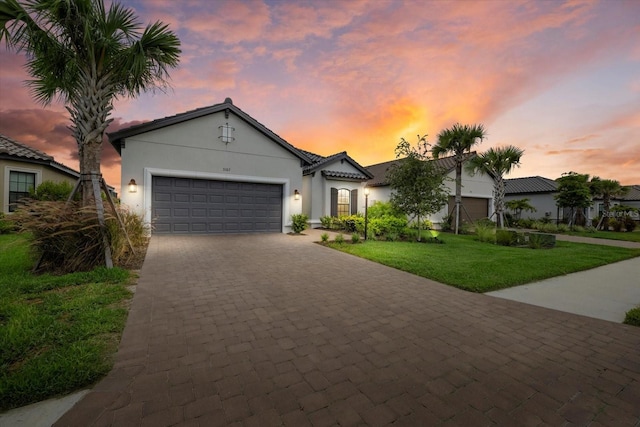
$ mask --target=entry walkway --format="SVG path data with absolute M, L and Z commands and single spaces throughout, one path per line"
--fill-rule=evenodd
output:
M 229 425 L 263 426 L 350 425 L 566 425 L 636 425 L 640 418 L 640 329 L 624 325 L 462 291 L 311 243 L 311 237 L 282 235 L 202 237 L 162 236 L 152 237 L 113 371 L 57 422 L 56 426 L 150 425 L 214 426 Z

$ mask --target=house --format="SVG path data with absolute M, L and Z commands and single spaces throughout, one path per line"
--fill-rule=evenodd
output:
M 533 176 L 531 177 L 517 178 L 505 180 L 505 202 L 527 198 L 532 206 L 536 208 L 536 212 L 529 212 L 523 213 L 523 218 L 540 219 L 545 218 L 557 223 L 558 218 L 562 218 L 562 209 L 557 207 L 555 197 L 557 194 L 557 182 L 553 180 L 539 176 Z
M 494 181 L 492 176 L 477 173 L 473 175 L 469 174 L 463 166 L 462 175 L 462 207 L 460 213 L 461 223 L 468 222 L 473 222 L 479 219 L 491 217 L 494 211 L 493 197 Z M 374 176 L 366 183 L 370 190 L 369 202 L 374 203 L 378 201 L 389 201 L 391 194 L 391 189 L 387 180 L 386 174 L 390 167 L 399 160 L 394 160 L 368 166 L 367 170 Z M 434 160 L 436 167 L 445 173 L 446 177 L 445 183 L 448 188 L 450 195 L 448 205 L 442 208 L 438 213 L 431 215 L 428 219 L 437 226 L 441 224 L 444 218 L 453 212 L 455 207 L 455 158 L 451 156 Z M 475 152 L 466 154 L 464 161 L 476 156 Z
M 79 179 L 79 172 L 55 161 L 53 157 L 10 138 L 0 134 L 0 200 L 2 200 L 2 213 L 9 213 L 14 211 L 18 200 L 29 195 L 29 191 L 34 189 L 44 181 L 52 181 L 57 182 L 66 181 L 73 185 Z
M 344 151 L 327 157 L 296 148 L 235 105 L 229 97 L 221 103 L 134 126 L 109 134 L 109 140 L 121 156 L 122 192 L 120 201 L 143 214 L 146 222 L 154 224 L 154 233 L 241 233 L 288 232 L 291 228 L 291 215 L 303 213 L 307 215 L 312 226 L 320 226 L 322 216 L 339 216 L 365 212 L 364 188 L 368 185 L 372 188 L 369 203 L 377 200 L 388 201 L 390 190 L 385 182 L 385 163 L 365 168 Z M 490 216 L 493 181 L 490 177 L 464 175 L 464 194 L 466 207 L 473 219 Z M 454 166 L 452 159 L 441 159 L 441 163 L 451 176 Z M 434 219 L 436 223 L 449 212 L 445 207 Z
M 298 149 L 236 106 L 228 97 L 223 103 L 201 108 L 128 128 L 109 134 L 110 141 L 122 158 L 121 169 L 123 188 L 121 199 L 124 204 L 143 213 L 146 222 L 153 222 L 155 233 L 212 233 L 287 232 L 291 226 L 291 215 L 303 213 L 308 215 L 312 225 L 319 224 L 321 216 L 363 211 L 364 196 L 361 190 L 372 175 L 344 152 L 326 157 Z M 127 183 L 136 184 L 127 191 Z
M 536 208 L 536 212 L 528 212 L 523 214 L 523 218 L 540 219 L 546 218 L 554 222 L 560 222 L 566 219 L 569 214 L 570 210 L 561 208 L 557 206 L 555 197 L 558 193 L 556 181 L 539 176 L 519 178 L 505 180 L 505 201 L 527 198 L 530 204 Z M 611 203 L 612 207 L 619 204 L 639 208 L 640 210 L 640 185 L 628 186 L 629 191 L 626 195 L 612 198 Z M 592 220 L 602 215 L 604 208 L 602 198 L 596 197 L 592 200 L 592 205 L 584 210 L 583 214 L 587 224 L 592 224 Z M 639 214 L 635 212 L 630 214 L 636 220 L 640 219 Z
M 637 209 L 640 211 L 640 185 L 625 186 L 629 191 L 624 195 L 612 198 L 610 202 L 611 207 L 618 205 L 622 205 L 632 207 Z M 604 204 L 601 197 L 596 197 L 593 201 L 592 209 L 594 213 L 593 216 L 597 217 L 601 216 L 604 210 Z M 634 212 L 630 212 L 630 216 L 637 221 L 640 220 L 640 212 Z

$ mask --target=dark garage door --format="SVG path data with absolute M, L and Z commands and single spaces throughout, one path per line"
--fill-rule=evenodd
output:
M 213 234 L 282 232 L 282 185 L 167 177 L 152 177 L 152 218 L 154 226 L 154 233 L 163 234 Z
M 489 207 L 489 199 L 482 198 L 462 197 L 462 206 L 460 210 L 460 218 L 461 224 L 467 222 L 474 222 L 480 219 L 488 217 Z M 449 212 L 453 212 L 451 216 L 455 218 L 455 196 L 450 196 L 448 206 Z

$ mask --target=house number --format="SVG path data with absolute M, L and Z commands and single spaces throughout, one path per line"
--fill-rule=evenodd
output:
M 223 168 L 223 171 L 226 172 L 230 172 L 231 170 L 231 168 Z

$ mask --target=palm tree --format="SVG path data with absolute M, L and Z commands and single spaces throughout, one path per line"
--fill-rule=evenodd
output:
M 483 125 L 462 125 L 458 123 L 451 128 L 441 131 L 437 137 L 438 141 L 432 148 L 433 157 L 437 159 L 442 155 L 448 153 L 453 153 L 456 164 L 456 183 L 455 206 L 455 233 L 458 234 L 459 230 L 460 216 L 462 177 L 462 165 L 465 159 L 465 152 L 469 153 L 473 145 L 483 140 L 486 135 Z
M 535 212 L 538 210 L 534 206 L 530 204 L 530 199 L 526 198 L 521 199 L 517 199 L 504 202 L 505 207 L 515 212 L 515 220 L 521 220 L 521 215 L 523 211 L 531 212 Z
M 590 182 L 592 193 L 597 196 L 598 194 L 603 200 L 603 214 L 597 226 L 597 229 L 609 230 L 610 203 L 613 198 L 622 196 L 628 193 L 629 189 L 628 187 L 621 186 L 619 182 L 615 180 L 605 179 L 603 180 L 598 177 L 593 177 Z
M 166 87 L 169 69 L 179 64 L 180 41 L 167 25 L 159 21 L 148 25 L 141 32 L 142 26 L 132 10 L 113 2 L 107 11 L 102 0 L 0 0 L 0 40 L 4 40 L 9 49 L 26 52 L 27 62 L 26 67 L 33 80 L 28 81 L 35 99 L 46 106 L 56 99 L 63 100 L 70 115 L 71 129 L 78 145 L 81 182 L 91 181 L 91 177 L 100 174 L 100 162 L 104 132 L 113 119 L 109 118 L 114 100 L 120 97 L 134 97 L 147 90 Z M 82 185 L 83 205 L 89 205 L 94 198 L 93 187 Z
M 504 206 L 505 188 L 504 175 L 508 174 L 514 166 L 518 166 L 524 151 L 517 147 L 510 145 L 505 147 L 491 148 L 475 157 L 471 158 L 467 165 L 467 170 L 473 174 L 477 171 L 483 174 L 488 174 L 493 176 L 495 182 L 494 187 L 495 196 L 494 200 L 495 212 L 498 226 L 504 229 Z

